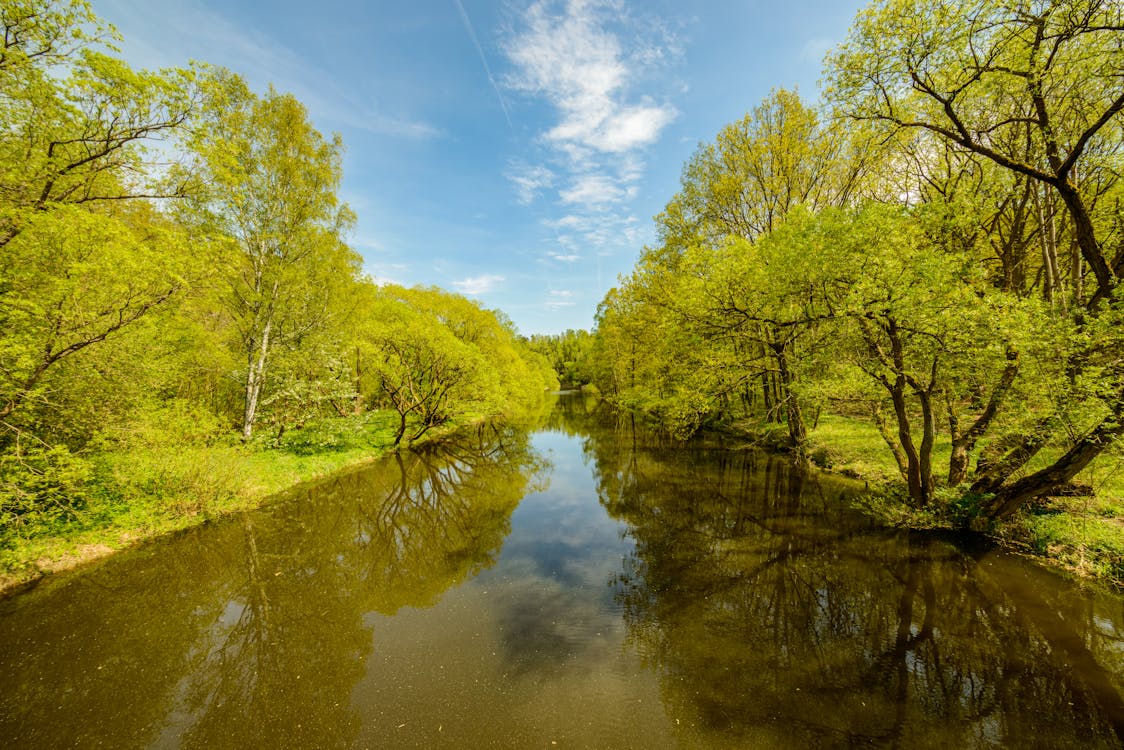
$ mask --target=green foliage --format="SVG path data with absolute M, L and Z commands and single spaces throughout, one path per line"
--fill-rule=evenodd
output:
M 367 450 L 392 444 L 397 421 L 393 412 L 373 411 L 358 416 L 321 418 L 309 422 L 296 429 L 287 431 L 281 439 L 273 442 L 276 450 L 294 455 L 308 456 L 326 453 L 338 453 L 357 450 Z
M 1124 529 L 1115 518 L 1104 518 L 1071 509 L 1056 509 L 1052 512 L 1034 512 L 1016 522 L 1007 532 L 1024 543 L 1035 553 L 1055 560 L 1081 574 L 1094 576 L 1118 583 L 1124 582 Z
M 1119 84 L 1121 5 L 1097 0 L 1073 4 L 879 0 L 860 13 L 847 42 L 829 57 L 830 115 L 780 90 L 699 149 L 684 169 L 681 188 L 658 218 L 659 240 L 602 303 L 591 358 L 593 380 L 610 399 L 651 416 L 681 435 L 711 422 L 761 419 L 785 423 L 798 454 L 807 449 L 807 425 L 828 409 L 867 419 L 891 463 L 882 476 L 902 476 L 914 506 L 957 524 L 974 524 L 1004 515 L 1064 485 L 1124 435 L 1124 372 L 1119 365 L 1122 323 L 1116 288 L 1120 271 L 1122 122 Z M 816 462 L 835 466 L 847 463 L 824 446 L 810 448 Z M 1038 453 L 1054 457 L 1028 473 Z
M 18 445 L 14 449 L 0 454 L 0 546 L 7 546 L 18 538 L 29 538 L 49 529 L 82 520 L 87 501 L 88 483 L 93 471 L 88 461 L 72 454 L 63 446 L 48 447 L 36 446 L 25 448 Z
M 512 413 L 558 385 L 545 358 L 529 349 L 503 314 L 439 290 L 380 289 L 360 274 L 360 258 L 344 240 L 356 217 L 339 199 L 343 146 L 339 136 L 322 136 L 297 98 L 271 89 L 260 96 L 230 71 L 199 64 L 189 70 L 137 71 L 109 54 L 116 33 L 82 0 L 5 0 L 0 7 L 5 42 L 0 52 L 0 326 L 0 530 L 4 565 L 23 565 L 38 556 L 57 557 L 77 541 L 110 546 L 246 505 L 301 480 L 378 454 L 393 445 L 399 428 L 414 440 L 479 418 Z M 402 414 L 385 411 L 391 400 L 379 385 L 392 382 L 406 390 L 426 382 L 436 398 L 406 403 Z
M 554 335 L 534 335 L 529 338 L 526 345 L 530 350 L 542 356 L 553 369 L 562 387 L 579 388 L 591 382 L 590 359 L 594 338 L 589 331 L 569 329 L 563 333 Z
M 356 330 L 359 337 L 359 360 L 371 362 L 364 371 L 372 403 L 388 407 L 400 414 L 395 443 L 417 440 L 433 428 L 474 415 L 483 416 L 509 414 L 558 384 L 543 359 L 529 356 L 510 324 L 496 314 L 461 296 L 434 289 L 385 287 L 366 293 L 364 315 Z

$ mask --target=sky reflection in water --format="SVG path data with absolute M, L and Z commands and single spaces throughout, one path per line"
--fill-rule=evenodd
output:
M 791 747 L 868 745 L 910 747 L 1119 747 L 1124 717 L 1120 597 L 1077 588 L 1018 560 L 984 549 L 966 551 L 932 536 L 878 530 L 846 509 L 847 485 L 796 475 L 778 458 L 671 443 L 638 430 L 629 420 L 605 424 L 589 414 L 581 397 L 564 398 L 536 433 L 487 427 L 444 449 L 394 458 L 304 490 L 269 508 L 154 544 L 0 603 L 0 746 L 215 747 L 603 747 Z

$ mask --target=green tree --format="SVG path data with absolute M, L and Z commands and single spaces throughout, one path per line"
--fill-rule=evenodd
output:
M 375 366 L 381 391 L 399 416 L 399 424 L 395 432 L 394 445 L 398 445 L 406 434 L 410 418 L 415 419 L 416 427 L 409 439 L 412 443 L 432 428 L 442 425 L 464 414 L 477 394 L 477 386 L 487 385 L 482 372 L 485 365 L 478 352 L 457 338 L 446 328 L 399 303 L 397 311 L 386 311 L 384 324 L 375 335 L 375 343 L 382 352 L 382 360 Z
M 147 197 L 182 195 L 188 183 L 167 181 L 151 164 L 144 145 L 175 135 L 192 114 L 196 100 L 190 71 L 174 70 L 155 72 L 138 71 L 98 50 L 114 38 L 115 32 L 94 15 L 86 0 L 10 0 L 0 7 L 4 43 L 0 55 L 0 164 L 0 248 L 8 244 L 36 214 L 66 205 L 91 205 Z
M 52 401 L 50 377 L 59 364 L 91 347 L 118 335 L 164 304 L 186 284 L 192 260 L 181 252 L 183 238 L 177 229 L 139 205 L 106 212 L 94 212 L 82 207 L 60 207 L 32 218 L 0 254 L 0 326 L 4 331 L 0 346 L 0 420 L 10 420 L 16 411 L 31 401 L 41 406 Z
M 221 70 L 212 72 L 206 83 L 209 108 L 189 143 L 198 157 L 198 169 L 205 177 L 207 189 L 193 204 L 190 220 L 209 230 L 209 241 L 222 246 L 229 271 L 229 291 L 225 299 L 246 367 L 242 377 L 243 403 L 241 426 L 243 440 L 251 439 L 275 350 L 300 341 L 325 325 L 340 283 L 350 282 L 357 272 L 358 258 L 340 237 L 353 221 L 352 213 L 337 197 L 341 175 L 342 144 L 338 136 L 326 141 L 309 121 L 306 109 L 293 97 L 270 90 L 264 97 L 256 97 L 237 76 Z
M 894 127 L 925 130 L 1014 172 L 1055 189 L 1073 220 L 1075 240 L 1097 284 L 1091 302 L 1103 300 L 1111 293 L 1124 264 L 1124 257 L 1110 259 L 1082 186 L 1120 154 L 1124 141 L 1120 115 L 1124 102 L 1119 80 L 1124 7 L 1110 0 L 1086 0 L 1010 2 L 1003 0 L 942 0 L 936 3 L 917 0 L 881 0 L 860 14 L 846 43 L 829 59 L 829 78 L 833 96 L 843 111 L 855 119 L 883 121 Z
M 994 164 L 1023 181 L 1021 201 L 1036 213 L 1048 299 L 1053 297 L 1062 274 L 1057 265 L 1059 229 L 1053 198 L 1064 207 L 1072 242 L 1079 250 L 1068 273 L 1074 301 L 1073 344 L 1063 347 L 1071 382 L 1061 408 L 1048 412 L 973 484 L 974 491 L 995 496 L 985 513 L 1002 516 L 1067 482 L 1124 433 L 1124 382 L 1110 364 L 1116 338 L 1108 334 L 1120 314 L 1113 299 L 1124 264 L 1124 255 L 1115 251 L 1120 229 L 1119 212 L 1105 197 L 1117 192 L 1124 139 L 1124 96 L 1119 85 L 1124 6 L 1108 0 L 1005 2 L 1001 0 L 925 3 L 908 0 L 884 0 L 861 13 L 847 41 L 829 60 L 832 96 L 842 111 L 855 119 L 882 123 L 892 129 L 924 133 Z M 1008 484 L 1010 477 L 1051 441 L 1065 450 L 1052 465 Z M 1006 228 L 1016 250 L 1026 233 L 1012 223 Z M 1098 389 L 1083 385 L 1092 371 L 1101 378 Z M 1087 292 L 1082 281 L 1086 270 L 1093 276 L 1093 290 Z M 921 170 L 930 170 L 932 161 L 922 161 Z

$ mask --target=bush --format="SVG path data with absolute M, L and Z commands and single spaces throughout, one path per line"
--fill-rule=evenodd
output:
M 88 500 L 87 485 L 93 470 L 88 461 L 74 455 L 64 446 L 45 446 L 26 449 L 18 446 L 13 450 L 0 456 L 0 540 L 14 537 L 29 538 L 68 523 L 82 520 L 82 512 Z

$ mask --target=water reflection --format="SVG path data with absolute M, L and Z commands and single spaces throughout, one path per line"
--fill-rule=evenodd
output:
M 1118 746 L 1124 722 L 1120 677 L 1124 672 L 1119 632 L 1119 599 L 1083 592 L 998 553 L 981 550 L 971 554 L 932 536 L 880 531 L 844 510 L 843 488 L 796 473 L 785 462 L 752 453 L 673 449 L 640 437 L 626 422 L 607 439 L 595 436 L 585 445 L 597 468 L 601 501 L 611 514 L 628 522 L 637 547 L 616 584 L 632 643 L 659 674 L 667 710 L 691 719 L 680 724 L 678 738 L 687 746 L 1083 747 Z
M 178 539 L 112 560 L 95 570 L 4 603 L 0 616 L 0 685 L 0 746 L 57 747 L 72 745 L 226 747 L 345 747 L 353 744 L 363 718 L 348 698 L 379 638 L 369 614 L 391 615 L 404 607 L 427 607 L 453 586 L 493 564 L 510 527 L 510 515 L 544 468 L 523 431 L 486 427 L 453 446 L 405 455 L 294 495 L 265 513 L 246 514 L 235 522 L 195 530 Z
M 661 439 L 577 394 L 562 398 L 537 433 L 488 426 L 438 450 L 399 456 L 294 493 L 268 510 L 194 530 L 0 603 L 0 747 L 636 747 L 1120 747 L 1124 618 L 1120 596 L 1076 587 L 1011 556 L 926 535 L 879 530 L 845 509 L 851 486 L 794 472 L 782 459 Z

